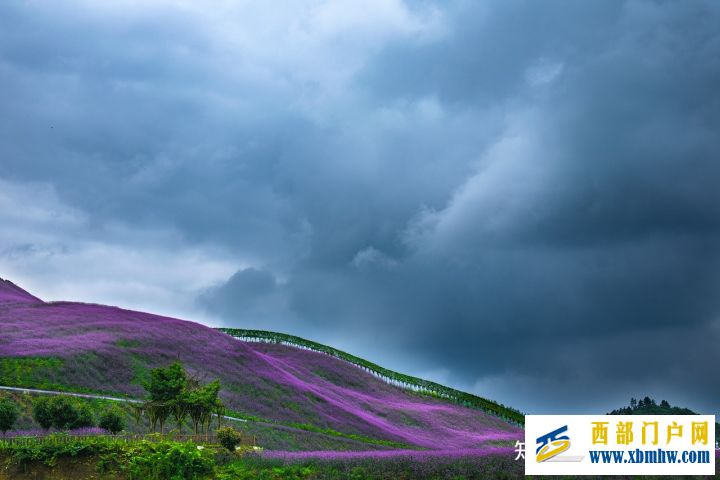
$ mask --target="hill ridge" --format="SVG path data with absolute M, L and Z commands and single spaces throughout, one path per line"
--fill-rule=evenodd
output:
M 327 345 L 297 336 L 283 333 L 261 330 L 230 328 L 217 328 L 217 330 L 244 341 L 256 341 L 278 343 L 307 349 L 317 352 L 327 354 L 339 359 L 344 360 L 366 371 L 395 386 L 439 396 L 468 407 L 477 408 L 490 414 L 519 425 L 524 425 L 524 414 L 520 411 L 497 402 L 446 386 L 439 383 L 400 373 L 380 366 L 364 359 Z
M 36 297 L 9 280 L 0 278 L 0 303 L 44 303 L 40 298 Z

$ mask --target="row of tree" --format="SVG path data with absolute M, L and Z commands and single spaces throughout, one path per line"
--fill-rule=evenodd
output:
M 134 405 L 136 420 L 139 424 L 142 415 L 146 415 L 150 422 L 153 432 L 158 426 L 162 434 L 167 420 L 172 418 L 180 428 L 188 417 L 192 423 L 196 434 L 209 431 L 213 415 L 217 416 L 219 428 L 225 412 L 225 407 L 218 397 L 221 383 L 217 380 L 204 384 L 196 377 L 189 374 L 178 361 L 167 367 L 153 369 L 150 373 L 150 380 L 144 385 L 149 397 L 143 403 Z
M 60 395 L 49 397 L 39 397 L 34 400 L 32 406 L 32 415 L 37 424 L 44 429 L 70 430 L 97 426 L 115 434 L 123 430 L 125 426 L 124 417 L 121 411 L 115 407 L 106 408 L 100 413 L 97 423 L 89 405 L 69 396 Z M 17 405 L 6 397 L 0 400 L 0 429 L 5 437 L 6 432 L 13 428 L 19 417 L 19 409 Z
M 221 385 L 217 379 L 204 385 L 197 377 L 189 374 L 178 361 L 166 367 L 156 368 L 150 371 L 150 379 L 144 386 L 148 394 L 146 400 L 141 403 L 132 405 L 138 425 L 143 415 L 147 417 L 154 432 L 158 426 L 162 433 L 168 419 L 173 418 L 180 428 L 189 418 L 196 434 L 210 431 L 212 417 L 217 415 L 219 428 L 225 412 L 225 407 L 218 397 Z M 32 403 L 32 415 L 37 424 L 44 429 L 71 430 L 81 428 L 98 426 L 115 434 L 125 429 L 125 414 L 116 406 L 107 408 L 100 413 L 96 424 L 92 409 L 87 403 L 70 396 L 59 395 L 38 397 Z M 7 398 L 0 398 L 0 431 L 5 435 L 7 431 L 12 429 L 19 416 L 19 410 L 16 404 Z

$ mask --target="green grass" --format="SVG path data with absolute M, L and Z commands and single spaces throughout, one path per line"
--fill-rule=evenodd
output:
M 154 441 L 142 440 L 129 442 L 121 439 L 106 437 L 87 437 L 77 438 L 59 434 L 54 434 L 47 437 L 37 438 L 20 442 L 0 440 L 0 454 L 6 461 L 6 467 L 15 467 L 21 471 L 33 465 L 55 466 L 60 458 L 69 458 L 76 459 L 94 457 L 97 461 L 98 473 L 118 473 L 129 480 L 154 480 L 183 479 L 196 480 L 214 478 L 216 447 L 199 447 L 191 442 L 179 442 L 161 439 Z
M 63 360 L 53 357 L 4 357 L 0 359 L 0 385 L 28 388 L 51 389 L 55 389 L 63 385 L 56 380 L 59 376 L 60 371 L 63 366 Z
M 226 410 L 226 414 L 230 416 L 247 420 L 253 422 L 289 427 L 310 432 L 319 433 L 325 435 L 348 439 L 368 444 L 394 448 L 411 449 L 416 449 L 419 447 L 403 443 L 369 437 L 363 435 L 341 432 L 328 428 L 324 428 L 309 424 L 304 423 L 280 422 L 275 420 L 267 419 L 230 410 Z

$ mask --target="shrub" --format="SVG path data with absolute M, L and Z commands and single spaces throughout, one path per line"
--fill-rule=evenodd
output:
M 77 403 L 74 405 L 77 413 L 77 417 L 74 423 L 67 428 L 73 429 L 90 427 L 94 427 L 95 423 L 92 411 L 89 405 L 85 403 Z
M 51 410 L 50 401 L 50 397 L 39 397 L 33 401 L 33 419 L 44 429 L 48 429 L 52 427 L 53 423 L 53 414 Z
M 0 429 L 4 436 L 7 431 L 12 429 L 17 419 L 18 415 L 18 411 L 16 405 L 11 401 L 7 399 L 0 399 Z
M 242 439 L 242 435 L 238 431 L 231 427 L 224 427 L 217 429 L 216 433 L 219 442 L 223 447 L 232 452 L 236 450 L 234 449 L 241 443 Z
M 125 422 L 122 413 L 116 408 L 108 408 L 101 413 L 99 420 L 98 426 L 114 434 L 121 432 L 125 427 Z
M 51 410 L 53 417 L 53 426 L 60 430 L 71 429 L 78 421 L 78 411 L 68 397 L 55 397 L 50 400 Z
M 47 429 L 54 427 L 61 430 L 90 427 L 94 426 L 94 422 L 91 410 L 88 405 L 74 401 L 71 397 L 65 396 L 57 396 L 55 397 L 39 397 L 33 403 L 33 416 L 36 421 L 42 428 Z
M 148 442 L 144 441 L 138 444 L 130 444 L 122 453 L 122 458 L 119 462 L 120 469 L 130 480 L 163 480 L 167 479 L 178 480 L 185 479 L 192 480 L 208 478 L 214 472 L 215 462 L 213 452 L 191 442 L 182 443 L 174 442 Z

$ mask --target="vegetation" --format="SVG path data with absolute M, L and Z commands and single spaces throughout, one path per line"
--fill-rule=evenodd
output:
M 222 480 L 394 480 L 398 479 L 475 480 L 496 480 L 522 478 L 524 474 L 524 466 L 522 462 L 515 462 L 510 454 L 481 456 L 443 459 L 439 456 L 422 460 L 415 458 L 396 458 L 335 459 L 331 458 L 294 461 L 267 459 L 260 456 L 250 456 L 218 468 L 217 479 Z
M 5 435 L 7 431 L 12 429 L 18 417 L 18 410 L 14 402 L 4 398 L 0 398 L 0 431 Z
M 61 390 L 59 383 L 53 380 L 60 377 L 60 370 L 63 365 L 62 360 L 52 357 L 4 357 L 0 359 L 0 384 L 21 387 Z
M 116 407 L 109 407 L 102 412 L 99 419 L 98 426 L 108 431 L 113 434 L 117 434 L 125 429 L 125 419 L 122 411 Z
M 143 441 L 122 445 L 103 457 L 105 461 L 101 466 L 102 470 L 119 471 L 125 474 L 129 480 L 178 480 L 185 479 L 192 480 L 208 478 L 212 478 L 215 468 L 214 450 L 196 444 L 192 442 L 182 442 L 167 441 L 153 442 Z
M 214 453 L 212 449 L 199 446 L 191 442 L 184 443 L 160 439 L 156 441 L 141 440 L 129 443 L 113 437 L 72 437 L 62 434 L 54 434 L 49 436 L 35 438 L 30 441 L 18 442 L 0 441 L 0 455 L 8 460 L 11 466 L 25 468 L 31 464 L 42 464 L 53 467 L 60 458 L 72 458 L 76 459 L 92 457 L 98 459 L 97 468 L 104 473 L 118 473 L 129 480 L 203 479 L 212 477 L 215 468 Z
M 413 390 L 421 393 L 444 398 L 468 407 L 477 408 L 508 421 L 520 425 L 524 425 L 524 414 L 517 410 L 494 401 L 438 384 L 438 383 L 399 373 L 382 367 L 378 365 L 335 348 L 296 336 L 268 331 L 228 328 L 219 328 L 218 330 L 237 338 L 248 341 L 264 341 L 289 345 L 327 354 L 351 363 L 395 385 Z
M 642 399 L 631 398 L 629 406 L 622 407 L 611 411 L 608 415 L 697 415 L 697 413 L 689 409 L 670 405 L 666 400 L 662 400 L 659 404 L 652 398 L 647 396 Z M 715 430 L 715 438 L 720 440 L 720 423 L 716 423 Z
M 236 447 L 240 445 L 242 441 L 242 434 L 233 428 L 228 426 L 217 429 L 216 433 L 219 443 L 225 448 L 229 451 L 234 451 Z
M 73 398 L 68 396 L 60 395 L 61 396 L 43 397 L 38 397 L 33 403 L 33 416 L 37 423 L 44 429 L 48 429 L 53 427 L 59 430 L 67 430 L 94 426 L 94 421 L 92 412 L 88 405 Z
M 209 431 L 213 415 L 217 416 L 219 425 L 225 411 L 224 406 L 218 397 L 220 389 L 220 382 L 216 380 L 204 385 L 197 379 L 189 375 L 178 361 L 166 367 L 153 369 L 150 373 L 150 381 L 144 385 L 148 393 L 148 398 L 143 404 L 136 406 L 136 418 L 139 423 L 140 416 L 144 413 L 148 415 L 153 431 L 158 425 L 163 433 L 166 420 L 172 416 L 180 427 L 188 416 L 193 424 L 196 435 L 203 431 Z

